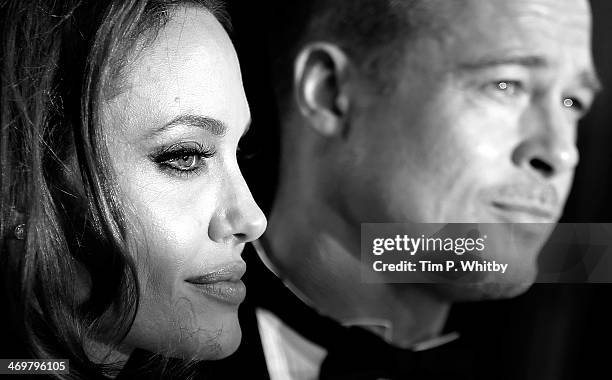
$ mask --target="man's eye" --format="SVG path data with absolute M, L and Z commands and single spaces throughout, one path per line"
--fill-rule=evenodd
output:
M 576 98 L 572 97 L 567 97 L 563 99 L 563 106 L 568 109 L 572 110 L 578 113 L 580 117 L 584 116 L 588 111 L 590 107 L 586 106 L 585 105 L 582 101 Z
M 517 81 L 508 80 L 496 81 L 489 84 L 488 89 L 495 92 L 499 95 L 502 94 L 506 96 L 515 96 L 519 94 L 523 91 L 523 87 L 521 83 Z

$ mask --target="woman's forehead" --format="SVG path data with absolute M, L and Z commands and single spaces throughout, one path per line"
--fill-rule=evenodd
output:
M 214 17 L 205 9 L 194 7 L 178 8 L 169 22 L 159 33 L 154 42 L 142 50 L 134 61 L 130 62 L 122 86 L 125 90 L 109 102 L 104 114 L 115 119 L 118 114 L 130 118 L 120 123 L 124 125 L 154 126 L 158 122 L 164 122 L 182 114 L 196 114 L 219 119 L 229 126 L 242 125 L 249 121 L 249 112 L 242 84 L 239 64 L 232 44 L 224 29 Z

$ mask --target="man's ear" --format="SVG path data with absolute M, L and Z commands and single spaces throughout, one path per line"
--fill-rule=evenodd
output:
M 295 61 L 294 87 L 297 104 L 302 115 L 309 120 L 311 126 L 319 133 L 325 136 L 332 136 L 342 134 L 350 104 L 345 85 L 349 69 L 349 62 L 345 53 L 333 43 L 318 42 L 307 45 L 302 48 Z

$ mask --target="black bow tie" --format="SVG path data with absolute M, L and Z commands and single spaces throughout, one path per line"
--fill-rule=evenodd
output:
M 335 380 L 405 379 L 414 380 L 429 379 L 471 379 L 472 365 L 472 359 L 471 350 L 458 341 L 454 341 L 432 349 L 420 351 L 415 351 L 394 347 L 370 332 L 358 327 L 346 328 L 344 334 L 333 345 L 328 348 L 328 354 L 321 367 L 320 374 L 320 380 Z
M 432 349 L 421 351 L 415 351 L 394 347 L 375 334 L 360 327 L 345 327 L 328 317 L 321 315 L 298 299 L 282 282 L 264 266 L 255 252 L 250 252 L 244 256 L 247 261 L 249 269 L 247 275 L 251 277 L 247 286 L 252 300 L 259 306 L 269 310 L 302 336 L 327 350 L 328 354 L 321 367 L 320 379 L 348 380 L 399 379 L 419 380 L 424 379 L 445 379 L 460 380 L 473 378 L 466 373 L 471 372 L 471 360 L 472 356 L 462 343 L 454 341 Z

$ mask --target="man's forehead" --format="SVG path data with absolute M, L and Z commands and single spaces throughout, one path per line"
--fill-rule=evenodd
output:
M 564 48 L 569 47 L 576 47 L 586 51 L 590 50 L 591 22 L 590 9 L 587 0 L 563 0 L 559 1 L 547 0 L 459 0 L 455 1 L 434 1 L 427 7 L 433 19 L 437 19 L 434 23 L 440 26 L 436 32 L 437 39 L 448 47 L 453 46 L 467 55 L 472 55 L 480 50 L 489 50 L 494 49 L 502 51 L 527 49 L 531 48 L 552 50 L 556 46 Z
M 465 24 L 484 23 L 488 20 L 497 22 L 507 19 L 522 21 L 526 18 L 543 19 L 560 23 L 578 26 L 590 26 L 591 17 L 589 1 L 585 0 L 451 0 L 420 0 L 411 10 L 422 17 L 426 15 L 430 22 L 441 27 L 465 26 Z M 410 2 L 399 0 L 395 4 L 403 4 Z
M 429 31 L 422 31 L 418 39 L 408 42 L 409 48 L 405 50 L 406 65 L 410 70 L 434 77 L 448 73 L 463 73 L 474 70 L 505 66 L 521 66 L 558 79 L 572 80 L 596 91 L 600 87 L 594 67 L 591 50 L 591 18 L 589 4 L 584 0 L 562 0 L 558 2 L 551 0 L 424 0 L 421 11 L 427 12 L 432 20 Z

